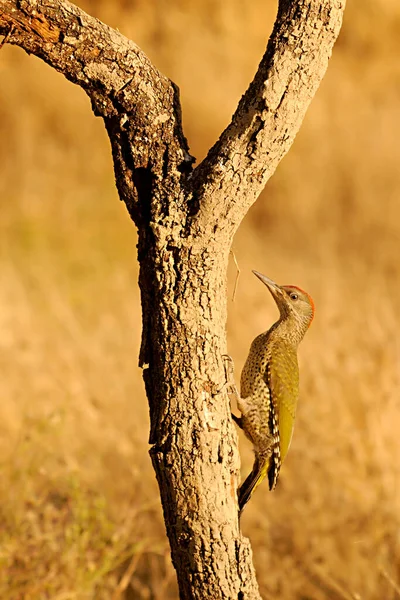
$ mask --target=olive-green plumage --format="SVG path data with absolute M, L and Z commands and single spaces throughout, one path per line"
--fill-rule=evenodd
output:
M 314 305 L 310 295 L 294 286 L 279 286 L 263 275 L 254 271 L 255 275 L 268 287 L 280 311 L 280 318 L 268 331 L 258 336 L 253 342 L 241 376 L 241 393 L 237 403 L 242 417 L 234 418 L 253 444 L 255 455 L 253 470 L 239 489 L 239 506 L 240 512 L 258 486 L 267 475 L 271 491 L 275 488 L 279 475 L 281 465 L 288 451 L 292 436 L 299 392 L 299 375 L 297 357 L 297 349 L 311 322 L 314 314 Z

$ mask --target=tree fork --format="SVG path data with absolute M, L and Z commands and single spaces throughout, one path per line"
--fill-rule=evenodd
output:
M 159 484 L 166 526 L 182 599 L 259 600 L 249 541 L 239 531 L 236 494 L 239 470 L 237 436 L 231 422 L 229 400 L 223 387 L 224 373 L 221 356 L 226 352 L 226 274 L 229 250 L 235 230 L 292 143 L 309 104 L 323 76 L 342 21 L 345 0 L 280 0 L 275 27 L 257 72 L 227 128 L 205 158 L 195 169 L 182 129 L 178 87 L 161 74 L 133 42 L 65 0 L 0 0 L 0 31 L 6 43 L 17 45 L 45 61 L 87 92 L 95 114 L 103 118 L 111 142 L 117 189 L 138 229 L 139 282 L 143 313 L 142 343 L 140 357 L 151 416 L 150 453 Z

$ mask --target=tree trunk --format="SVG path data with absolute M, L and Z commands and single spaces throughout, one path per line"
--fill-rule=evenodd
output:
M 103 118 L 111 141 L 118 191 L 138 229 L 139 280 L 143 312 L 143 329 L 140 359 L 151 413 L 150 452 L 159 485 L 167 531 L 182 599 L 232 599 L 253 600 L 260 599 L 248 540 L 240 534 L 236 495 L 239 471 L 237 436 L 231 420 L 222 361 L 226 348 L 226 275 L 229 250 L 237 227 L 292 143 L 307 108 L 325 72 L 332 47 L 340 29 L 344 5 L 343 0 L 281 0 L 274 29 L 256 76 L 241 100 L 231 122 L 203 162 L 195 170 L 182 129 L 178 88 L 158 71 L 135 44 L 70 3 L 60 0 L 0 0 L 0 32 L 8 42 L 36 55 L 86 90 L 96 114 Z

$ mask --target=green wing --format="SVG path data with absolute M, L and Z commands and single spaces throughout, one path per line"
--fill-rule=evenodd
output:
M 280 342 L 272 351 L 269 367 L 267 373 L 267 377 L 278 415 L 279 423 L 280 452 L 282 463 L 289 449 L 293 433 L 299 390 L 299 374 L 296 350 Z

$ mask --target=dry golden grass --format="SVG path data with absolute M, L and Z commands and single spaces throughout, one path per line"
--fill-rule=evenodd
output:
M 114 188 L 110 150 L 101 122 L 93 117 L 86 96 L 38 60 L 6 46 L 0 51 L 0 201 L 0 494 L 0 597 L 8 600 L 175 599 L 177 595 L 152 468 L 147 453 L 147 407 L 137 360 L 140 331 L 140 305 L 136 283 L 135 232 Z M 400 597 L 400 313 L 400 174 L 400 6 L 397 0 L 364 0 L 362 10 L 350 1 L 343 30 L 325 79 L 294 146 L 236 236 L 235 251 L 242 271 L 235 303 L 230 305 L 228 329 L 230 349 L 239 371 L 252 338 L 270 325 L 276 314 L 271 298 L 249 271 L 253 267 L 284 283 L 297 283 L 313 294 L 317 307 L 316 320 L 301 348 L 301 398 L 294 440 L 275 494 L 260 488 L 243 516 L 243 531 L 251 538 L 263 597 L 293 600 L 394 600 Z M 261 0 L 252 3 L 200 1 L 114 3 L 88 0 L 79 4 L 133 38 L 168 75 L 180 85 L 187 133 L 194 154 L 201 157 L 228 120 L 261 55 L 275 9 Z M 243 473 L 250 468 L 253 453 L 243 440 Z M 119 583 L 122 574 L 132 574 L 131 584 Z M 229 274 L 233 289 L 234 265 Z

